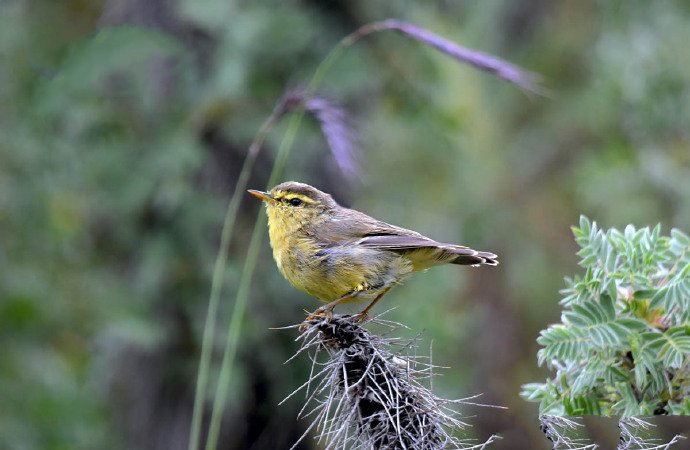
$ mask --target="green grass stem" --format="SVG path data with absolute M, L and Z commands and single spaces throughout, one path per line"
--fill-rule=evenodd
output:
M 216 447 L 230 380 L 234 364 L 251 283 L 263 237 L 265 233 L 265 214 L 262 208 L 258 214 L 249 245 L 232 313 L 215 396 L 209 428 L 206 450 L 214 450 Z M 281 175 L 284 164 L 297 132 L 304 114 L 303 111 L 298 111 L 292 116 L 285 136 L 281 144 L 269 181 L 269 186 L 275 184 L 275 180 Z
M 225 346 L 213 407 L 206 446 L 206 450 L 215 450 L 217 443 L 221 420 L 233 368 L 252 277 L 255 269 L 260 246 L 265 230 L 265 215 L 262 209 L 258 216 L 252 234 L 233 309 Z M 276 185 L 284 170 L 285 164 L 304 114 L 302 109 L 293 114 L 277 154 L 268 182 L 268 188 Z M 336 58 L 348 44 L 349 35 L 341 41 L 318 66 L 306 89 L 305 98 L 314 91 Z M 223 257 L 227 258 L 227 251 Z M 190 446 L 190 450 L 197 449 Z M 209 338 L 209 347 L 211 342 Z
M 195 393 L 195 397 L 190 436 L 188 446 L 189 450 L 198 450 L 200 444 L 199 440 L 202 421 L 212 353 L 213 337 L 215 335 L 216 321 L 222 286 L 228 257 L 229 242 L 232 235 L 240 202 L 246 188 L 251 171 L 263 142 L 277 120 L 275 112 L 265 121 L 255 139 L 250 146 L 226 212 L 222 229 L 220 245 L 213 272 L 212 283 L 202 342 L 202 346 Z

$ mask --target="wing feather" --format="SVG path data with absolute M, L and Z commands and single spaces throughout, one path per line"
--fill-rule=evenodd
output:
M 339 215 L 345 220 L 331 221 L 332 230 L 329 237 L 322 231 L 321 235 L 325 237 L 330 246 L 345 245 L 358 245 L 364 247 L 403 253 L 424 249 L 429 249 L 428 255 L 439 262 L 444 262 L 465 265 L 498 265 L 497 255 L 489 252 L 482 252 L 460 245 L 441 243 L 425 236 L 417 232 L 380 221 L 358 211 L 349 210 L 347 215 Z
M 420 249 L 434 249 L 438 250 L 438 254 L 437 258 L 441 260 L 445 259 L 454 264 L 469 265 L 481 264 L 494 265 L 498 265 L 497 255 L 489 252 L 477 251 L 468 247 L 452 244 L 441 243 L 422 236 L 394 235 L 376 235 L 364 237 L 354 243 L 357 245 L 385 250 L 402 252 Z

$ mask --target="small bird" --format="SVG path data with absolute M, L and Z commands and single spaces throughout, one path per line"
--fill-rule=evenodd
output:
M 334 307 L 344 302 L 374 299 L 359 315 L 363 320 L 371 308 L 393 287 L 412 273 L 422 271 L 434 266 L 446 263 L 464 265 L 498 265 L 497 255 L 458 245 L 437 242 L 417 232 L 385 223 L 358 211 L 340 206 L 330 195 L 304 183 L 290 181 L 279 184 L 268 192 L 253 190 L 247 191 L 265 202 L 268 219 L 269 235 L 274 258 L 281 273 L 295 287 L 327 303 L 312 315 L 330 315 Z

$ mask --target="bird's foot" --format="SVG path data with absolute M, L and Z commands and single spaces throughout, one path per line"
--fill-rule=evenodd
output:
M 367 311 L 363 311 L 353 316 L 353 322 L 358 325 L 363 323 L 367 321 L 369 318 Z
M 299 329 L 302 333 L 303 332 L 307 331 L 312 324 L 313 326 L 313 322 L 321 318 L 329 318 L 333 316 L 332 309 L 326 308 L 319 308 L 308 315 L 306 319 L 300 324 Z

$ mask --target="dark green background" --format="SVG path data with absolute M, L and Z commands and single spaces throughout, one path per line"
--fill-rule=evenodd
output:
M 662 223 L 664 235 L 672 227 L 690 229 L 690 5 L 684 1 L 380 1 L 5 0 L 0 3 L 0 447 L 16 449 L 186 448 L 201 336 L 223 216 L 250 141 L 286 87 L 302 87 L 336 41 L 366 22 L 393 17 L 417 24 L 461 44 L 495 54 L 543 75 L 551 95 L 535 97 L 394 33 L 374 34 L 347 51 L 325 78 L 319 93 L 346 107 L 354 131 L 362 177 L 350 179 L 339 171 L 314 120 L 305 121 L 282 178 L 304 181 L 330 192 L 342 203 L 441 240 L 461 243 L 500 254 L 499 268 L 437 268 L 415 277 L 386 297 L 377 309 L 397 308 L 386 316 L 411 327 L 399 333 L 408 339 L 422 332 L 418 352 L 426 354 L 433 343 L 433 363 L 449 367 L 433 384 L 438 394 L 455 399 L 483 392 L 482 402 L 507 406 L 509 411 L 467 410 L 478 437 L 498 433 L 505 438 L 492 449 L 547 449 L 536 422 L 537 407 L 518 398 L 521 383 L 544 380 L 547 372 L 536 367 L 536 334 L 559 317 L 558 295 L 563 276 L 579 271 L 569 228 L 583 212 L 605 227 Z M 265 241 L 254 281 L 219 448 L 255 449 L 288 448 L 307 424 L 295 420 L 300 398 L 278 408 L 277 403 L 306 379 L 307 358 L 282 365 L 296 348 L 294 332 L 268 329 L 299 322 L 318 303 L 292 288 L 280 277 Z M 220 349 L 258 202 L 246 197 L 232 242 L 217 339 Z M 270 135 L 252 175 L 251 187 L 264 188 L 284 125 Z

